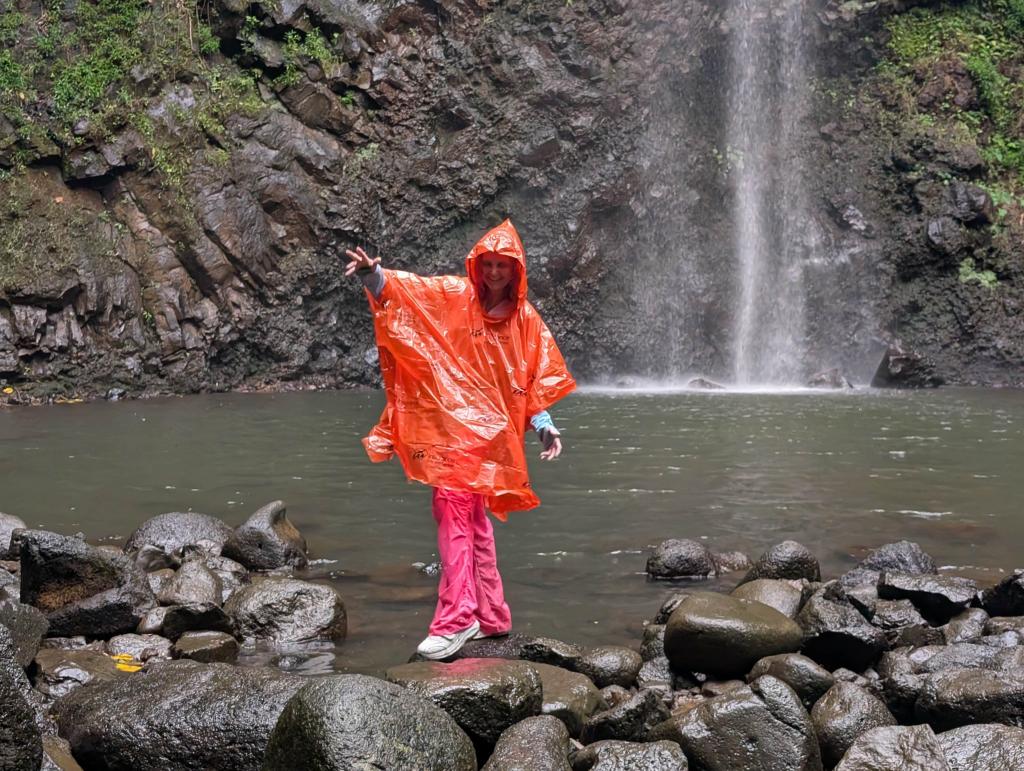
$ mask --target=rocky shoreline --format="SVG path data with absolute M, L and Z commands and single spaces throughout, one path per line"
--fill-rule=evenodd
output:
M 301 676 L 269 667 L 235 666 L 241 645 L 331 644 L 346 638 L 348 619 L 344 602 L 332 586 L 294 577 L 307 563 L 307 543 L 278 500 L 262 508 L 236 529 L 207 514 L 173 512 L 143 522 L 122 547 L 88 545 L 83 538 L 27 528 L 17 517 L 0 513 L 0 709 L 11 727 L 0 738 L 0 769 L 320 769 L 657 770 L 1005 771 L 1024 767 L 1024 571 L 1011 574 L 993 587 L 937 571 L 935 560 L 907 540 L 880 546 L 844 575 L 822 578 L 818 559 L 791 540 L 773 546 L 753 562 L 741 552 L 713 552 L 702 542 L 672 538 L 655 547 L 647 561 L 648 581 L 673 581 L 678 589 L 650 616 L 636 645 L 582 647 L 567 641 L 521 635 L 471 641 L 449 662 L 398 661 L 377 677 L 362 675 Z M 729 594 L 703 590 L 700 581 L 725 575 L 738 581 Z

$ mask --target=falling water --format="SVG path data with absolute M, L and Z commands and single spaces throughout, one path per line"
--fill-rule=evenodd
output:
M 738 264 L 738 295 L 734 332 L 734 377 L 737 384 L 790 384 L 804 380 L 804 285 L 803 266 L 810 237 L 806 231 L 808 220 L 803 181 L 805 168 L 798 139 L 800 124 L 806 113 L 808 77 L 804 43 L 803 0 L 733 0 L 732 84 L 729 96 L 728 148 L 724 160 L 733 166 L 735 252 Z

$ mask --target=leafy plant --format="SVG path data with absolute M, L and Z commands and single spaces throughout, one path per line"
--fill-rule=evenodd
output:
M 976 282 L 989 289 L 995 288 L 999 283 L 998 278 L 994 272 L 990 270 L 977 270 L 973 258 L 966 258 L 959 264 L 959 279 L 960 283 L 965 284 Z

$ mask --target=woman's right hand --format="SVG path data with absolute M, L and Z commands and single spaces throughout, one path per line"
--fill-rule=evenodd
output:
M 357 247 L 355 251 L 350 250 L 346 250 L 346 254 L 350 257 L 350 261 L 346 266 L 344 275 L 348 277 L 352 275 L 357 271 L 372 270 L 381 262 L 380 257 L 370 258 L 366 252 L 361 247 Z

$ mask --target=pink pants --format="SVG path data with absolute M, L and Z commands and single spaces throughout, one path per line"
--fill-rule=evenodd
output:
M 442 569 L 436 611 L 428 633 L 434 635 L 448 635 L 465 629 L 478 619 L 483 634 L 507 633 L 511 627 L 511 613 L 504 600 L 502 581 L 498 571 L 492 525 L 485 511 L 484 497 L 473 493 L 440 488 L 433 488 L 433 515 L 438 526 L 438 545 Z

